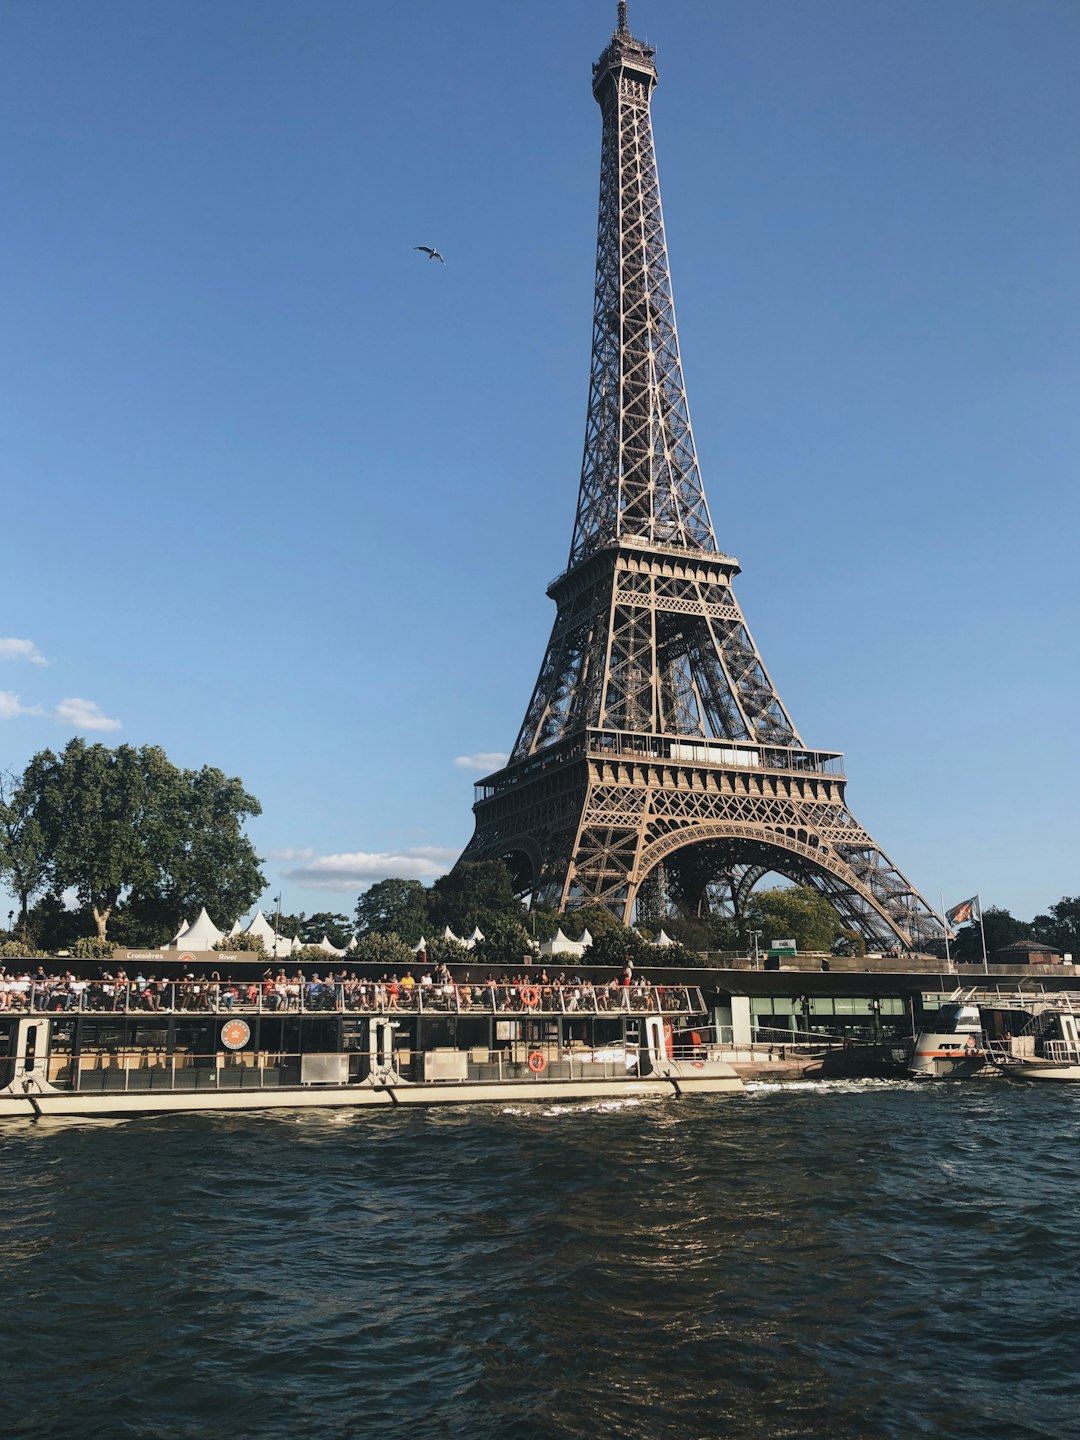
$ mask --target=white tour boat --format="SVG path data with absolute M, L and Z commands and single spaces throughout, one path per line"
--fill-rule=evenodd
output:
M 267 980 L 195 982 L 190 978 L 140 992 L 126 987 L 78 984 L 61 994 L 28 991 L 25 1009 L 0 1011 L 0 1117 L 76 1117 L 154 1115 L 174 1112 L 448 1104 L 721 1094 L 743 1091 L 743 1079 L 723 1059 L 699 988 L 687 986 L 507 983 L 401 986 L 396 980 L 282 984 Z

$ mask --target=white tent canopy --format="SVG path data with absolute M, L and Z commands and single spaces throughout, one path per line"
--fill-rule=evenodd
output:
M 583 956 L 585 951 L 585 944 L 580 941 L 571 941 L 559 928 L 554 936 L 548 941 L 542 943 L 539 948 L 539 954 L 552 956 L 563 954 L 575 957 Z
M 348 951 L 344 948 L 336 948 L 330 941 L 325 933 L 318 945 L 317 948 L 327 954 L 339 957 L 344 956 Z
M 669 947 L 677 943 L 668 935 L 665 930 L 661 929 L 652 944 L 658 947 Z
M 295 948 L 299 948 L 298 943 L 277 934 L 260 909 L 252 921 L 242 933 L 246 936 L 261 937 L 265 953 L 269 958 L 284 958 L 289 956 Z
M 204 906 L 195 921 L 180 932 L 168 948 L 181 948 L 188 950 L 209 951 L 224 937 L 224 933 L 212 922 Z

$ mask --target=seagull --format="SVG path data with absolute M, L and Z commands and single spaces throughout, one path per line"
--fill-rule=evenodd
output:
M 425 252 L 430 260 L 437 260 L 445 265 L 445 261 L 442 255 L 434 248 L 424 245 L 413 246 L 414 250 Z

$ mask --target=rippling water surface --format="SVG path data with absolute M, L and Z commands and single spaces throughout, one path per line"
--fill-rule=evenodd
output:
M 11 1437 L 407 1437 L 830 1437 L 973 1437 L 1008 1440 L 1080 1435 L 1080 1286 L 1077 1219 L 1080 1088 L 1040 1089 L 993 1081 L 936 1085 L 852 1083 L 754 1087 L 745 1097 L 627 1103 L 171 1118 L 122 1122 L 9 1124 L 0 1131 L 3 1384 L 0 1423 Z

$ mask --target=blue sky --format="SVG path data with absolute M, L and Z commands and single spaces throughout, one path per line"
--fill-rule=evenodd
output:
M 36 749 L 86 738 L 163 745 L 174 762 L 238 773 L 265 807 L 252 832 L 286 910 L 351 909 L 360 887 L 387 874 L 438 875 L 470 837 L 473 771 L 458 759 L 510 750 L 555 614 L 543 587 L 566 563 L 580 471 L 592 294 L 600 126 L 589 73 L 614 24 L 615 0 L 463 1 L 160 0 L 3 2 L 0 17 L 2 603 L 0 640 L 0 766 L 19 770 Z M 845 750 L 851 809 L 930 900 L 981 896 L 1026 917 L 1080 887 L 1080 789 L 1071 743 L 1080 691 L 1077 668 L 1078 270 L 1079 7 L 1074 0 L 667 0 L 631 0 L 631 27 L 659 48 L 654 117 L 686 381 L 718 541 L 745 566 L 736 589 L 766 663 L 807 744 Z M 442 249 L 445 269 L 413 251 L 420 242 Z

